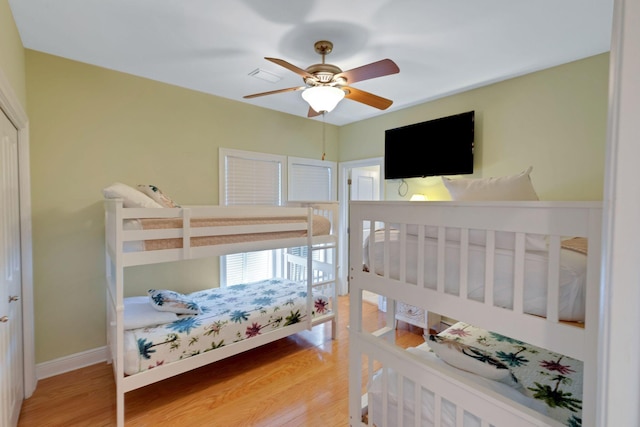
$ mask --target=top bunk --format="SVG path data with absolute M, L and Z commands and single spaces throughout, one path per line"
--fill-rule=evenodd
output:
M 388 303 L 402 302 L 508 336 L 579 359 L 590 349 L 590 339 L 597 336 L 598 320 L 599 268 L 602 206 L 600 202 L 570 202 L 512 201 L 494 202 L 477 201 L 439 202 L 370 202 L 359 201 L 350 203 L 350 291 L 357 293 L 366 290 L 386 297 L 388 311 L 394 311 Z
M 285 206 L 192 206 L 170 207 L 125 207 L 125 200 L 121 198 L 105 198 L 105 235 L 107 252 L 112 260 L 122 267 L 225 255 L 235 253 L 306 246 L 319 247 L 335 247 L 337 240 L 337 228 L 338 209 L 337 202 L 298 202 Z

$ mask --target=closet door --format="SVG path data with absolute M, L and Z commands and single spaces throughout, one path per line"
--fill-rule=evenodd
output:
M 18 156 L 18 135 L 16 129 L 0 109 L 0 426 L 16 426 L 24 394 L 23 367 L 23 343 L 21 287 L 21 264 Z

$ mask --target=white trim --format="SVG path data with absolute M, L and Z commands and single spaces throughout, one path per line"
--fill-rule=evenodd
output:
M 21 258 L 22 290 L 23 335 L 24 375 L 24 390 L 25 398 L 30 397 L 35 390 L 37 383 L 35 364 L 35 332 L 33 303 L 34 299 L 33 292 L 33 271 L 32 240 L 30 182 L 29 137 L 29 123 L 28 118 L 3 71 L 0 68 L 0 108 L 6 115 L 16 128 L 18 132 L 19 189 L 20 193 Z
M 634 326 L 640 324 L 640 312 L 637 308 L 640 301 L 640 267 L 636 242 L 640 237 L 638 222 L 640 215 L 640 194 L 634 177 L 637 173 L 637 160 L 640 156 L 640 146 L 637 139 L 640 134 L 640 124 L 637 119 L 640 114 L 640 30 L 637 23 L 640 18 L 640 4 L 634 0 L 614 0 L 612 46 L 610 55 L 609 108 L 605 175 L 602 273 L 601 294 L 602 292 L 600 331 L 597 413 L 597 426 L 640 426 L 640 411 L 637 406 L 640 399 L 640 366 L 637 361 L 640 350 L 640 340 L 633 331 Z
M 338 271 L 339 287 L 338 291 L 339 295 L 345 295 L 349 292 L 348 285 L 349 255 L 348 247 L 349 203 L 349 188 L 348 179 L 351 177 L 349 171 L 354 168 L 374 166 L 379 166 L 381 177 L 384 176 L 384 157 L 376 157 L 374 158 L 342 162 L 338 163 L 339 175 L 338 200 L 339 204 L 339 237 L 340 235 L 338 255 L 340 267 Z M 384 195 L 384 180 L 380 178 L 380 194 Z
M 88 366 L 107 361 L 108 353 L 108 348 L 104 346 L 98 348 L 66 356 L 39 364 L 36 367 L 37 378 L 40 380 L 72 371 Z

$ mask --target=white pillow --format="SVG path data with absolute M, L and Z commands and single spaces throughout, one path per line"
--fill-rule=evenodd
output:
M 533 187 L 530 175 L 533 167 L 530 167 L 518 175 L 477 179 L 454 179 L 446 177 L 442 177 L 443 182 L 450 194 L 452 200 L 457 201 L 535 201 L 539 200 L 538 196 Z
M 443 182 L 450 194 L 452 200 L 457 201 L 539 201 L 538 196 L 534 189 L 530 176 L 532 166 L 517 175 L 479 179 L 453 179 L 442 176 Z M 525 250 L 546 251 L 548 246 L 544 235 L 527 234 Z M 513 250 L 515 246 L 515 234 L 507 232 L 497 232 L 495 242 L 496 248 Z M 485 245 L 485 233 L 481 231 L 471 230 L 469 234 L 470 244 Z M 447 230 L 446 240 L 460 241 L 458 230 Z M 434 236 L 429 235 L 430 232 L 427 228 L 427 237 L 437 237 L 437 228 Z
M 500 382 L 488 380 L 467 372 L 461 370 L 457 371 L 441 359 L 429 352 L 428 345 L 426 343 L 416 347 L 412 347 L 406 348 L 408 352 L 422 359 L 428 360 L 439 364 L 438 369 L 445 372 L 450 371 L 454 372 L 493 391 L 535 410 L 543 414 L 548 415 L 548 407 L 542 402 L 527 396 L 521 388 L 509 386 Z
M 455 340 L 437 335 L 430 335 L 427 342 L 430 348 L 444 361 L 450 365 L 462 370 L 467 371 L 491 380 L 502 382 L 515 387 L 519 386 L 518 382 L 512 374 L 510 370 L 505 364 L 478 348 Z
M 124 329 L 127 330 L 147 327 L 174 322 L 178 320 L 178 316 L 176 313 L 159 311 L 153 308 L 149 301 L 149 297 L 144 296 L 140 297 L 129 297 L 124 299 Z
M 177 204 L 157 187 L 153 185 L 141 185 L 143 184 L 137 186 L 138 190 L 139 190 L 161 205 L 166 208 L 178 208 L 181 207 Z
M 126 208 L 161 208 L 162 206 L 143 193 L 134 188 L 122 183 L 117 182 L 103 189 L 103 194 L 105 198 L 112 199 L 123 199 L 123 206 Z

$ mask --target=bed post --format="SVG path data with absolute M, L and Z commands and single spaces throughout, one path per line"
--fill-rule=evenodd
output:
M 313 326 L 312 322 L 313 318 L 312 314 L 314 309 L 313 294 L 314 277 L 313 266 L 313 209 L 310 205 L 307 209 L 307 229 L 306 238 L 307 245 L 306 268 L 307 296 L 307 316 L 308 330 L 311 330 Z
M 106 295 L 107 325 L 108 362 L 113 364 L 116 387 L 116 418 L 118 427 L 124 427 L 124 356 L 122 351 L 124 343 L 124 331 L 120 326 L 124 321 L 124 265 L 122 253 L 123 243 L 122 227 L 123 221 L 123 200 L 119 199 L 105 200 L 105 263 L 107 283 Z
M 125 423 L 125 398 L 124 375 L 124 329 L 120 326 L 124 324 L 124 262 L 122 254 L 123 240 L 122 230 L 123 218 L 123 201 L 117 201 L 116 208 L 115 222 L 117 231 L 116 236 L 116 263 L 115 268 L 116 282 L 116 346 L 117 350 L 116 361 L 116 385 L 117 427 L 124 427 Z
M 348 278 L 349 284 L 349 326 L 349 388 L 349 425 L 353 427 L 361 425 L 362 400 L 359 398 L 362 387 L 362 354 L 360 346 L 358 344 L 357 335 L 362 331 L 362 291 L 358 285 L 358 281 L 354 280 L 354 276 L 358 274 L 357 268 L 362 268 L 361 263 L 350 262 Z M 351 204 L 349 211 L 350 211 L 349 227 L 351 241 L 359 242 L 363 241 L 362 225 L 357 223 L 361 220 L 359 209 L 356 205 Z M 358 260 L 363 259 L 362 247 L 357 245 L 349 245 L 349 260 Z M 357 389 L 359 392 L 352 392 Z
M 589 209 L 588 230 L 589 251 L 587 259 L 587 270 L 585 320 L 585 349 L 598 349 L 600 312 L 600 293 L 601 257 L 602 209 L 593 209 Z M 596 425 L 596 421 L 598 369 L 598 351 L 587 351 L 584 358 L 582 417 L 583 425 L 587 426 Z

